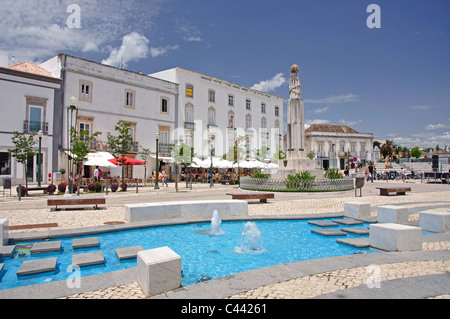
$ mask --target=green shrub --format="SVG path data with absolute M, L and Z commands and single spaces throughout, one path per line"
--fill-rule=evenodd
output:
M 325 173 L 325 178 L 332 179 L 340 179 L 344 177 L 341 171 L 337 169 L 328 169 Z
M 285 184 L 288 189 L 295 190 L 307 190 L 312 188 L 312 185 L 315 180 L 315 176 L 312 176 L 310 172 L 306 171 L 298 173 L 288 175 L 284 181 Z
M 95 192 L 101 192 L 102 188 L 102 186 L 100 182 L 95 182 Z
M 259 171 L 257 171 L 249 177 L 254 178 L 268 179 L 269 177 L 269 175 L 261 172 Z

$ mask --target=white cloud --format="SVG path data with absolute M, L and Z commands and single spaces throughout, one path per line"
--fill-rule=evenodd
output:
M 305 103 L 318 104 L 327 104 L 344 103 L 353 102 L 358 100 L 358 96 L 353 94 L 347 94 L 345 95 L 333 95 L 329 97 L 320 99 L 305 99 Z
M 179 46 L 178 45 L 174 45 L 172 46 L 160 47 L 156 48 L 152 47 L 150 50 L 150 53 L 152 57 L 156 57 L 161 55 L 165 55 L 169 50 L 175 50 L 179 48 Z
M 364 121 L 361 119 L 354 121 L 346 120 L 342 119 L 338 122 L 342 124 L 342 125 L 351 126 L 352 126 L 360 124 Z
M 133 32 L 123 37 L 122 44 L 119 49 L 113 49 L 110 54 L 108 58 L 102 61 L 103 65 L 104 64 L 115 66 L 122 66 L 124 69 L 129 61 L 137 61 L 146 58 L 149 51 L 149 46 L 148 48 L 149 41 L 146 37 L 136 32 Z
M 269 92 L 274 90 L 283 85 L 286 81 L 286 80 L 283 75 L 283 73 L 277 73 L 273 78 L 269 80 L 263 81 L 257 84 L 255 84 L 250 88 L 252 89 L 264 92 Z
M 203 41 L 201 37 L 189 36 L 191 37 L 184 37 L 184 40 L 190 42 L 201 42 Z
M 328 112 L 329 106 L 325 106 L 327 107 L 317 109 L 315 110 L 314 111 L 315 114 L 325 113 L 327 110 Z
M 112 42 L 137 29 L 142 34 L 146 34 L 152 30 L 154 17 L 159 13 L 159 4 L 155 1 L 147 1 L 129 0 L 125 6 L 121 0 L 77 0 L 76 3 L 80 8 L 81 28 L 69 28 L 67 20 L 72 13 L 66 10 L 71 1 L 41 0 L 37 1 L 21 0 L 3 0 L 1 4 L 0 17 L 0 50 L 8 51 L 10 56 L 15 56 L 16 61 L 29 60 L 33 62 L 41 61 L 64 51 L 103 52 Z
M 434 130 L 446 128 L 450 127 L 449 125 L 445 125 L 440 123 L 438 124 L 430 124 L 425 127 L 426 130 Z
M 412 106 L 412 109 L 417 110 L 427 110 L 431 109 L 431 106 L 421 105 L 416 105 Z

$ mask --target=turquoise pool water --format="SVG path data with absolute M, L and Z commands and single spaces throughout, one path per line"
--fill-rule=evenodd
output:
M 377 251 L 368 248 L 360 249 L 337 243 L 335 238 L 343 238 L 332 236 L 328 237 L 310 232 L 312 228 L 322 228 L 309 224 L 307 220 L 272 220 L 268 221 L 254 221 L 261 235 L 261 244 L 263 249 L 246 253 L 235 247 L 240 247 L 243 241 L 242 233 L 246 222 L 222 222 L 221 227 L 223 234 L 211 237 L 208 233 L 212 223 L 203 223 L 157 227 L 100 234 L 84 237 L 97 237 L 101 247 L 72 250 L 72 238 L 61 238 L 62 248 L 60 252 L 34 255 L 26 253 L 19 256 L 21 250 L 26 252 L 28 247 L 34 242 L 23 242 L 17 243 L 16 252 L 10 257 L 0 259 L 4 266 L 0 274 L 0 289 L 7 289 L 15 287 L 31 285 L 53 281 L 65 280 L 74 274 L 71 267 L 72 255 L 102 250 L 105 260 L 105 265 L 80 267 L 80 276 L 87 276 L 124 269 L 136 266 L 136 258 L 129 260 L 119 260 L 114 252 L 116 248 L 136 246 L 142 246 L 144 250 L 167 246 L 181 256 L 182 270 L 182 286 L 190 285 L 201 281 L 268 266 L 305 260 L 360 253 L 369 253 Z M 17 277 L 16 273 L 24 260 L 58 257 L 56 271 L 35 275 Z M 346 238 L 367 237 L 348 233 Z M 343 227 L 362 227 L 367 228 L 368 224 L 353 226 L 341 226 Z M 334 230 L 341 227 L 334 226 Z M 25 245 L 25 249 L 19 248 Z

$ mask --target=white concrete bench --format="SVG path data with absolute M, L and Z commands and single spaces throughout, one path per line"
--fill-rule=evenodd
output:
M 419 212 L 419 225 L 423 230 L 433 232 L 446 232 L 450 231 L 450 213 L 446 212 L 430 211 Z
M 248 203 L 243 200 L 210 200 L 208 201 L 189 201 L 167 202 L 144 203 L 130 204 L 125 204 L 125 219 L 129 222 L 147 221 L 150 220 L 186 217 L 192 217 L 211 218 L 214 210 L 217 209 L 221 218 L 229 216 L 248 216 Z
M 8 243 L 9 239 L 8 235 L 9 227 L 9 220 L 7 219 L 0 219 L 0 246 L 6 246 Z
M 409 213 L 408 208 L 399 206 L 390 205 L 387 205 L 383 206 L 379 206 L 377 209 L 377 217 L 378 223 L 390 223 L 407 224 L 408 222 Z
M 383 224 L 371 224 L 369 232 L 369 242 L 371 247 L 387 251 L 422 251 L 422 228 L 405 225 L 390 223 L 385 223 Z
M 168 247 L 159 248 L 143 251 L 139 251 L 137 254 L 137 281 L 144 293 L 148 297 L 181 287 L 181 257 Z
M 370 213 L 371 207 L 369 203 L 359 202 L 348 202 L 344 203 L 344 216 L 347 217 L 357 219 L 362 219 L 369 218 L 371 217 Z

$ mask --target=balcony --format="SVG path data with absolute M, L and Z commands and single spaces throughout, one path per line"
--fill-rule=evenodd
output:
M 184 122 L 184 128 L 188 130 L 194 130 L 195 128 L 195 123 L 191 122 Z
M 160 143 L 159 146 L 159 152 L 162 153 L 167 153 L 165 154 L 171 153 L 171 145 L 169 144 L 164 144 Z
M 236 134 L 236 130 L 238 129 L 232 127 L 228 127 L 227 130 L 227 134 L 230 135 L 234 135 Z
M 41 122 L 25 120 L 23 124 L 23 133 L 28 134 L 37 134 L 40 130 L 42 131 L 44 135 L 48 135 L 48 122 Z

